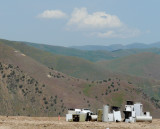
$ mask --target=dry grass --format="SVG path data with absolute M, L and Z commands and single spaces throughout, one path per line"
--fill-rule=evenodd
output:
M 126 123 L 120 122 L 121 123 L 116 123 L 110 122 L 112 123 L 94 122 L 67 122 L 66 123 L 65 118 L 61 118 L 60 122 L 57 117 L 19 117 L 13 116 L 15 117 L 8 117 L 0 116 L 0 129 L 104 129 L 108 128 L 111 129 L 160 129 L 160 120 L 158 119 L 154 119 L 152 123 Z

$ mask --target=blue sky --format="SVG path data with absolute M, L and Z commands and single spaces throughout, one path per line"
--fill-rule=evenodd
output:
M 94 0 L 30 0 L 0 0 L 0 38 L 4 39 L 20 41 L 25 41 L 37 43 L 49 44 L 62 46 L 83 45 L 99 45 L 122 44 L 128 44 L 136 42 L 147 43 L 152 43 L 160 41 L 160 10 L 159 6 L 160 4 L 160 0 Z

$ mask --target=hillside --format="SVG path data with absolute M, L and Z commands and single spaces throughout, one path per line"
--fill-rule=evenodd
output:
M 124 45 L 112 45 L 107 47 L 111 48 L 115 48 L 111 51 L 105 50 L 106 47 L 104 46 L 94 46 L 95 50 L 94 49 L 88 50 L 83 50 L 71 48 L 56 46 L 47 45 L 34 43 L 24 43 L 26 44 L 42 50 L 55 54 L 68 56 L 72 56 L 82 58 L 93 62 L 107 60 L 119 59 L 119 58 L 132 55 L 141 53 L 146 52 L 151 52 L 156 54 L 160 54 L 160 47 L 158 43 L 148 45 L 142 44 L 136 43 L 138 44 L 131 44 L 121 48 L 117 48 Z M 91 46 L 85 46 L 89 48 Z M 102 49 L 97 49 L 100 48 Z M 91 47 L 92 49 L 92 46 Z M 142 47 L 143 46 L 145 47 Z
M 65 47 L 55 46 L 41 44 L 29 43 L 24 43 L 26 44 L 39 49 L 55 54 L 67 56 L 72 56 L 82 58 L 93 62 L 101 60 L 109 60 L 121 57 L 122 56 L 124 56 L 125 53 L 125 52 L 123 52 L 124 54 L 120 55 L 121 54 L 116 54 L 116 52 L 112 52 L 101 50 L 94 51 L 86 50 L 80 50 L 72 48 Z M 127 53 L 126 53 L 127 55 L 129 54 Z
M 155 43 L 146 44 L 142 43 L 133 43 L 125 45 L 119 44 L 114 44 L 106 46 L 94 45 L 77 46 L 71 46 L 71 48 L 75 48 L 81 50 L 90 50 L 94 51 L 101 50 L 113 51 L 121 49 L 123 50 L 128 49 L 143 49 L 156 48 L 160 48 L 160 42 L 157 42 Z
M 1 95 L 1 99 L 6 102 L 1 101 L 0 108 L 4 110 L 0 113 L 3 115 L 20 115 L 43 116 L 55 116 L 59 114 L 64 115 L 67 108 L 81 108 L 85 107 L 90 108 L 95 112 L 97 108 L 101 108 L 103 104 L 108 104 L 118 106 L 123 110 L 122 104 L 124 104 L 126 100 L 131 99 L 137 101 L 141 101 L 144 105 L 146 110 L 150 110 L 154 117 L 158 117 L 160 112 L 159 105 L 159 100 L 158 102 L 146 95 L 141 89 L 136 87 L 136 84 L 128 82 L 127 80 L 116 77 L 105 76 L 105 80 L 94 81 L 84 80 L 72 77 L 47 67 L 15 49 L 4 44 L 0 42 L 0 52 L 1 70 L 4 70 L 0 74 L 0 84 L 2 88 L 0 89 Z M 32 97 L 36 98 L 32 100 L 36 103 L 34 103 L 31 101 Z M 3 79 L 4 72 L 6 77 Z M 18 77 L 19 82 L 15 81 Z M 13 74 L 12 72 L 16 72 Z M 19 85 L 23 85 L 22 87 Z
M 1 71 L 0 78 L 0 100 L 1 98 L 0 107 L 1 108 L 0 113 L 2 115 L 17 115 L 36 116 L 42 116 L 46 115 L 46 111 L 49 110 L 50 110 L 51 113 L 55 114 L 55 112 L 54 110 L 58 107 L 60 106 L 56 105 L 52 108 L 49 106 L 48 106 L 44 104 L 48 101 L 43 98 L 53 97 L 49 99 L 51 100 L 49 101 L 53 101 L 55 96 L 50 96 L 46 95 L 46 89 L 45 84 L 41 83 L 40 83 L 33 78 L 21 71 L 18 66 L 16 67 L 10 64 L 4 64 L 0 62 L 0 73 Z
M 31 46 L 45 51 L 50 52 L 54 54 L 69 56 L 72 56 L 82 58 L 90 61 L 94 61 L 92 62 L 99 60 L 109 59 L 113 59 L 114 58 L 114 54 L 113 56 L 110 52 L 106 51 L 88 51 L 80 50 L 72 48 L 65 47 L 55 46 L 41 44 L 29 43 L 24 43 Z
M 102 80 L 107 78 L 105 77 L 117 77 L 121 79 L 127 80 L 130 82 L 134 82 L 138 88 L 144 88 L 142 89 L 146 92 L 145 93 L 152 97 L 155 97 L 156 99 L 160 99 L 159 92 L 159 86 L 154 87 L 156 86 L 154 85 L 159 85 L 159 82 L 157 84 L 153 78 L 144 78 L 137 74 L 135 76 L 131 76 L 127 75 L 130 73 L 124 72 L 118 73 L 120 71 L 114 71 L 114 69 L 118 68 L 120 66 L 119 65 L 112 69 L 108 69 L 108 67 L 104 65 L 109 61 L 104 61 L 104 63 L 98 63 L 96 64 L 83 59 L 67 56 L 62 56 L 49 53 L 32 47 L 28 46 L 23 43 L 9 41 L 5 41 L 4 43 L 17 49 L 39 62 L 52 69 L 60 71 L 68 75 L 75 76 L 73 77 L 81 78 L 87 80 Z M 117 63 L 112 63 L 114 64 L 110 66 L 113 66 Z M 129 62 L 124 63 L 127 65 Z M 128 67 L 124 67 L 125 70 Z M 137 66 L 138 64 L 140 62 L 137 62 Z M 107 71 L 111 71 L 113 72 L 109 72 Z M 113 71 L 115 72 L 117 73 L 112 73 L 114 72 Z M 121 66 L 123 66 L 122 63 Z M 115 61 L 117 60 L 112 60 Z M 138 79 L 138 83 L 137 81 Z
M 160 55 L 154 54 L 155 53 L 144 52 L 146 53 L 142 53 L 129 56 L 114 60 L 110 61 L 103 61 L 96 63 L 102 66 L 100 67 L 103 67 L 108 70 L 112 70 L 111 71 L 123 73 L 138 76 L 140 76 L 152 78 L 159 80 L 160 78 L 160 68 L 159 70 L 160 62 Z
M 150 98 L 145 94 L 140 94 L 141 90 L 133 87 L 134 86 L 125 81 L 121 80 L 117 78 L 115 79 L 109 78 L 108 80 L 87 82 L 82 82 L 82 80 L 68 80 L 72 83 L 71 90 L 67 89 L 71 86 L 67 86 L 65 89 L 61 87 L 63 84 L 57 84 L 64 93 L 63 94 L 55 87 L 50 87 L 54 84 L 49 84 L 45 85 L 47 81 L 43 80 L 44 84 L 40 83 L 20 70 L 18 66 L 16 67 L 10 64 L 8 65 L 0 63 L 0 69 L 1 73 L 0 77 L 1 83 L 0 82 L 1 88 L 0 90 L 1 94 L 1 108 L 0 115 L 16 115 L 39 116 L 55 116 L 59 114 L 62 115 L 67 111 L 67 108 L 74 107 L 85 107 L 90 108 L 95 112 L 97 108 L 101 108 L 103 104 L 115 105 L 123 108 L 122 104 L 125 105 L 125 100 L 130 99 L 143 102 L 146 110 L 150 110 L 155 117 L 158 117 L 153 110 L 160 110 L 155 108 L 155 107 L 160 108 L 155 102 L 151 102 Z M 79 88 L 74 86 L 80 81 Z M 57 77 L 59 78 L 65 78 L 66 76 L 58 74 L 60 76 L 65 76 L 63 77 Z M 134 94 L 138 94 L 139 94 L 135 97 Z M 152 103 L 156 105 L 154 107 L 152 104 Z M 64 79 L 60 79 L 61 82 Z
M 144 91 L 152 96 L 154 96 L 159 99 L 160 99 L 160 87 L 159 83 L 158 85 L 156 84 L 152 85 L 153 82 L 150 82 L 149 79 L 151 79 L 155 80 L 155 83 L 158 80 L 160 80 L 160 68 L 159 70 L 160 62 L 160 55 L 155 54 L 151 53 L 142 53 L 134 55 L 133 55 L 126 57 L 110 61 L 105 61 L 97 62 L 98 65 L 103 68 L 123 75 L 123 74 L 127 74 L 133 76 L 146 78 L 144 82 L 139 84 L 140 86 Z M 131 81 L 135 80 L 136 79 L 131 79 Z M 150 88 L 151 84 L 153 89 Z
M 20 51 L 26 55 L 43 64 L 50 68 L 67 74 L 78 78 L 89 79 L 101 79 L 105 77 L 105 76 L 109 76 L 113 74 L 110 72 L 101 68 L 92 62 L 91 62 L 87 60 L 76 57 L 70 56 L 64 56 L 51 53 L 35 48 L 27 45 L 23 43 L 17 42 L 7 41 L 5 40 L 0 42 L 3 44 L 5 44 L 14 48 Z
M 141 47 L 139 48 L 131 48 L 133 47 L 126 49 L 117 49 L 112 51 L 100 50 L 80 50 L 72 48 L 58 46 L 54 46 L 41 44 L 34 43 L 22 42 L 16 42 L 5 40 L 0 39 L 0 42 L 4 42 L 6 44 L 11 45 L 11 46 L 21 50 L 22 51 L 27 52 L 21 47 L 23 46 L 28 49 L 32 49 L 30 51 L 36 51 L 36 53 L 42 53 L 42 51 L 43 51 L 43 54 L 48 54 L 47 52 L 51 53 L 55 56 L 59 57 L 64 58 L 67 56 L 67 58 L 71 57 L 71 60 L 77 60 L 76 56 L 77 58 L 78 56 L 78 60 L 83 59 L 87 60 L 93 62 L 101 61 L 105 60 L 109 60 L 118 59 L 122 57 L 131 56 L 129 55 L 137 54 L 145 52 L 151 52 L 156 54 L 160 54 L 160 48 L 148 48 L 142 49 Z M 33 48 L 39 48 L 37 49 L 33 50 L 35 49 Z M 26 44 L 27 46 L 23 45 Z M 156 45 L 157 44 L 153 45 L 156 46 Z M 30 53 L 32 54 L 34 52 Z M 83 61 L 80 62 L 84 62 L 84 60 Z M 43 50 L 41 51 L 38 50 Z M 30 46 L 32 47 L 29 47 Z M 86 64 L 86 61 L 85 62 Z

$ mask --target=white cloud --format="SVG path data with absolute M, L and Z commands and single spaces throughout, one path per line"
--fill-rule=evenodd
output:
M 63 12 L 59 10 L 45 10 L 45 11 L 37 16 L 40 18 L 52 19 L 56 19 L 65 18 L 67 15 Z
M 89 14 L 86 8 L 75 8 L 72 13 L 70 18 L 67 24 L 70 29 L 75 30 L 82 30 L 86 31 L 86 29 L 88 33 L 87 35 L 100 37 L 101 38 L 130 38 L 135 37 L 140 35 L 141 33 L 139 29 L 131 28 L 128 27 L 123 23 L 121 21 L 116 15 L 107 14 L 106 12 L 94 12 L 91 14 Z
M 80 29 L 81 28 L 99 28 L 97 29 L 104 28 L 114 28 L 121 27 L 123 25 L 120 20 L 117 16 L 108 14 L 104 12 L 94 12 L 93 14 L 89 14 L 86 8 L 79 8 L 81 9 L 75 8 L 68 23 L 69 26 L 75 25 L 76 26 Z
M 120 20 L 118 16 L 114 15 L 108 14 L 105 12 L 100 11 L 98 12 L 89 13 L 87 10 L 87 8 L 75 8 L 71 14 L 69 18 L 66 13 L 65 13 L 60 10 L 46 10 L 38 16 L 40 18 L 53 19 L 68 18 L 67 27 L 66 25 L 66 30 L 81 31 L 86 33 L 87 30 L 87 35 L 94 36 L 96 36 L 100 38 L 131 38 L 139 36 L 141 33 L 141 31 L 140 30 L 135 28 L 131 28 L 126 25 Z
M 141 33 L 139 29 L 132 29 L 127 27 L 123 27 L 120 29 L 111 30 L 104 32 L 99 32 L 93 34 L 99 37 L 106 38 L 131 38 L 139 36 Z

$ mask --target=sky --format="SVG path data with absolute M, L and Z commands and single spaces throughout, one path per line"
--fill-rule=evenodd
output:
M 129 44 L 132 43 L 144 43 L 148 44 L 160 41 L 160 6 L 160 0 L 0 0 L 0 38 L 5 39 L 17 41 L 25 41 L 29 42 L 46 44 L 62 46 L 70 46 L 93 45 Z

